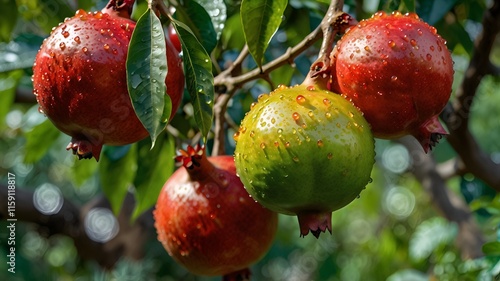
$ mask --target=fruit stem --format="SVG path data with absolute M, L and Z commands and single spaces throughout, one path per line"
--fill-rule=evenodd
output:
M 101 11 L 101 12 L 109 14 L 114 14 L 120 17 L 130 19 L 130 18 L 135 1 L 136 0 L 109 0 L 109 1 L 105 7 Z
M 222 281 L 249 281 L 250 279 L 251 271 L 247 268 L 244 269 L 240 270 L 223 276 Z
M 185 167 L 190 177 L 194 181 L 207 181 L 208 178 L 215 182 L 220 186 L 224 186 L 225 184 L 219 180 L 220 178 L 218 170 L 208 159 L 205 152 L 205 147 L 198 144 L 194 147 L 188 146 L 186 150 L 180 150 L 181 155 L 178 156 L 174 159 Z
M 317 60 L 311 65 L 310 70 L 306 78 L 302 84 L 308 86 L 313 85 L 321 89 L 326 89 L 330 79 L 332 66 L 330 55 L 333 50 L 333 44 L 336 34 L 345 32 L 350 26 L 357 24 L 357 21 L 347 13 L 342 12 L 342 5 L 339 7 L 338 3 L 343 1 L 332 1 L 326 16 L 322 20 L 321 25 L 323 32 L 323 41 Z
M 300 237 L 305 237 L 310 231 L 318 239 L 321 233 L 327 230 L 332 234 L 331 220 L 332 212 L 324 212 L 320 213 L 316 212 L 306 212 L 297 214 L 300 230 L 301 232 Z

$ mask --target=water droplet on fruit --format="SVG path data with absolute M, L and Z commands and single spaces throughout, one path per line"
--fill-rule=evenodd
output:
M 110 46 L 108 44 L 104 44 L 103 46 L 104 50 L 109 50 Z
M 388 43 L 389 47 L 393 48 L 397 45 L 396 44 L 393 40 L 389 40 Z
M 70 35 L 68 31 L 64 31 L 60 34 L 62 34 L 64 38 L 66 38 Z
M 348 113 L 351 118 L 355 117 L 354 116 L 354 113 L 350 111 L 348 112 L 350 113 Z
M 261 94 L 258 96 L 258 100 L 259 102 L 263 100 L 268 98 L 270 96 L 267 94 Z
M 365 46 L 364 49 L 365 51 L 370 52 L 371 52 L 371 50 L 369 46 Z
M 418 46 L 417 45 L 417 41 L 415 39 L 411 39 L 410 42 L 410 44 L 414 47 Z
M 240 134 L 240 132 L 235 132 L 233 135 L 233 139 L 236 141 L 238 141 Z
M 296 121 L 298 121 L 300 118 L 300 114 L 296 112 L 295 111 L 292 115 L 292 118 Z
M 301 104 L 301 105 L 305 103 L 306 102 L 306 98 L 302 95 L 298 95 L 296 98 L 297 103 Z
M 322 140 L 320 138 L 317 142 L 317 146 L 319 147 L 323 147 L 324 144 Z
M 279 128 L 277 131 L 278 134 L 282 134 L 283 133 L 283 129 Z
M 333 154 L 332 153 L 328 153 L 327 155 L 327 159 L 331 160 L 333 158 Z
M 64 42 L 61 42 L 59 45 L 61 50 L 64 50 L 66 46 Z
M 82 50 L 85 54 L 86 53 L 88 52 L 88 48 L 87 47 L 83 47 Z
M 309 85 L 309 87 L 308 85 L 306 89 L 310 91 L 312 91 L 316 90 L 315 86 L 313 85 Z
M 262 149 L 265 149 L 266 147 L 265 143 L 263 141 L 260 145 L 261 150 Z
M 330 117 L 331 119 L 331 115 L 332 116 L 330 112 L 326 112 L 325 115 L 325 117 L 329 119 Z
M 254 137 L 255 134 L 254 131 L 251 131 L 250 133 L 250 137 Z
M 299 162 L 299 158 L 296 156 L 295 156 L 291 159 L 295 162 Z
M 286 141 L 288 142 L 285 142 L 285 147 L 288 147 L 286 148 L 290 147 L 290 142 Z
M 398 77 L 394 75 L 392 76 L 391 77 L 391 81 L 394 82 L 398 80 Z

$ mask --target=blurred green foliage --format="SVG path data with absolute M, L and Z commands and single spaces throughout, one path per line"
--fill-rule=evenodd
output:
M 269 253 L 253 269 L 253 280 L 315 280 L 324 281 L 347 280 L 391 280 L 498 280 L 500 276 L 500 195 L 471 175 L 449 178 L 448 185 L 468 202 L 488 242 L 483 247 L 484 257 L 473 260 L 463 260 L 455 243 L 458 227 L 440 216 L 431 206 L 431 200 L 409 171 L 412 159 L 403 146 L 391 142 L 377 140 L 377 162 L 372 175 L 373 181 L 356 201 L 333 214 L 333 235 L 321 235 L 317 241 L 312 236 L 300 239 L 296 217 L 281 216 L 278 235 Z M 176 140 L 165 137 L 155 154 L 163 156 L 148 160 L 144 143 L 118 148 L 107 147 L 103 152 L 103 160 L 98 164 L 93 161 L 78 161 L 64 149 L 70 138 L 58 132 L 39 111 L 36 104 L 15 102 L 16 92 L 31 92 L 31 67 L 38 48 L 53 26 L 73 15 L 76 8 L 99 10 L 106 4 L 101 0 L 0 0 L 0 164 L 0 179 L 5 183 L 7 172 L 16 173 L 18 187 L 34 189 L 44 183 L 50 183 L 58 187 L 66 199 L 78 205 L 83 204 L 104 192 L 115 201 L 115 212 L 119 208 L 129 184 L 156 185 L 156 190 L 146 190 L 141 211 L 154 204 L 154 193 L 174 168 L 171 159 L 174 147 L 195 137 L 197 131 L 189 98 L 184 99 L 184 105 L 171 123 L 178 131 Z M 146 257 L 140 261 L 120 260 L 113 271 L 103 271 L 93 262 L 81 260 L 70 238 L 58 235 L 47 238 L 39 233 L 35 225 L 17 222 L 17 246 L 16 275 L 7 272 L 6 222 L 0 222 L 0 280 L 220 280 L 216 278 L 195 277 L 173 262 L 153 235 L 146 246 Z M 460 84 L 472 52 L 474 40 L 481 30 L 481 19 L 489 1 L 454 0 L 450 1 L 412 0 L 362 1 L 346 0 L 344 10 L 360 19 L 368 17 L 377 10 L 414 12 L 437 28 L 442 37 L 446 39 L 455 62 L 455 88 Z M 209 15 L 212 23 L 208 43 L 218 63 L 214 69 L 223 69 L 237 57 L 245 40 L 239 12 L 239 0 L 197 1 Z M 290 0 L 282 18 L 282 23 L 263 54 L 263 63 L 273 60 L 299 42 L 318 25 L 326 10 L 329 1 Z M 500 111 L 499 78 L 484 77 L 471 110 L 470 127 L 482 147 L 495 161 L 500 162 Z M 297 58 L 292 66 L 284 66 L 271 73 L 272 82 L 278 84 L 293 84 L 301 82 L 318 52 L 319 43 Z M 267 82 L 253 81 L 244 85 L 236 94 L 227 110 L 234 122 L 239 122 L 259 94 L 272 90 Z M 448 160 L 457 155 L 444 140 L 432 153 L 438 161 Z M 233 130 L 227 129 L 226 154 L 234 151 Z M 243 63 L 244 71 L 256 68 L 256 63 L 250 58 Z M 496 44 L 492 60 L 500 63 L 500 44 Z M 180 14 L 176 18 L 186 20 L 196 15 Z M 140 0 L 137 7 L 143 11 L 148 7 Z M 161 163 L 164 173 L 156 167 L 153 163 Z M 143 13 L 134 12 L 135 19 Z M 203 31 L 203 25 L 198 24 L 199 31 Z M 116 189 L 117 183 L 124 187 Z

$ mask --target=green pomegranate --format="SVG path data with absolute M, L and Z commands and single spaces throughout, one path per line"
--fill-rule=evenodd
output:
M 245 187 L 255 200 L 271 210 L 285 214 L 298 216 L 301 236 L 307 235 L 310 231 L 317 237 L 328 229 L 331 234 L 331 213 L 345 206 L 357 198 L 370 180 L 370 175 L 374 162 L 374 141 L 369 125 L 359 110 L 343 97 L 316 86 L 304 84 L 292 87 L 281 86 L 269 94 L 262 94 L 242 121 L 239 131 L 235 133 L 234 138 L 237 142 L 234 156 L 237 172 Z

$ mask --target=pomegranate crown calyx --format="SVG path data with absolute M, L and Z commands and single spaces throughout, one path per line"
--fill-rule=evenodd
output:
M 186 150 L 179 150 L 180 153 L 181 154 L 175 157 L 175 161 L 182 164 L 183 167 L 190 170 L 201 166 L 201 164 L 203 157 L 205 153 L 205 147 L 198 144 L 194 147 L 190 145 L 189 145 Z

